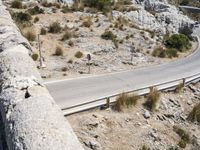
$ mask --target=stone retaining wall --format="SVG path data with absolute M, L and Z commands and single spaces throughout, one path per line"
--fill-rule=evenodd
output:
M 27 40 L 22 36 L 5 7 L 0 0 L 0 113 L 4 127 L 3 131 L 5 136 L 7 146 L 9 150 L 81 150 L 83 149 L 71 127 L 65 119 L 61 111 L 52 98 L 43 83 L 35 64 L 29 55 L 31 52 L 31 47 Z

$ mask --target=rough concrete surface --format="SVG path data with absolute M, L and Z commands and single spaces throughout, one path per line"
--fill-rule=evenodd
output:
M 0 111 L 4 128 L 1 126 L 2 130 L 0 130 L 6 140 L 6 144 L 8 148 L 3 149 L 16 150 L 81 150 L 82 147 L 69 124 L 65 121 L 60 109 L 56 104 L 43 84 L 39 74 L 34 63 L 27 53 L 31 53 L 31 48 L 28 42 L 21 35 L 6 9 L 3 5 L 1 0 L 0 1 L 0 75 Z M 2 149 L 1 145 L 0 149 Z

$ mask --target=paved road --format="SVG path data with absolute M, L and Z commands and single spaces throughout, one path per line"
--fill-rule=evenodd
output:
M 180 60 L 173 62 L 165 64 L 153 66 L 145 68 L 132 70 L 128 71 L 95 76 L 82 78 L 71 79 L 67 80 L 57 81 L 46 83 L 48 89 L 49 89 L 50 93 L 54 98 L 58 105 L 63 109 L 88 102 L 108 96 L 110 96 L 114 94 L 118 94 L 124 91 L 132 90 L 154 85 L 166 82 L 173 80 L 182 78 L 199 73 L 200 73 L 200 47 L 196 52 L 189 56 Z M 195 32 L 200 34 L 200 29 L 196 29 Z

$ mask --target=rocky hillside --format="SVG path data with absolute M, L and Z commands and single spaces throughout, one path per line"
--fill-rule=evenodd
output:
M 160 98 L 157 102 L 156 110 L 151 110 L 147 107 L 146 103 L 148 100 L 148 96 L 139 98 L 134 105 L 127 108 L 123 108 L 122 111 L 115 111 L 114 107 L 104 110 L 92 110 L 85 112 L 68 116 L 67 118 L 72 125 L 77 135 L 84 146 L 86 150 L 200 150 L 200 125 L 196 122 L 194 123 L 189 121 L 190 119 L 189 115 L 194 107 L 196 105 L 200 103 L 200 83 L 197 84 L 188 86 L 178 92 L 172 92 L 168 93 L 164 92 L 160 94 Z M 200 122 L 200 107 L 195 111 L 199 113 L 198 118 Z
M 96 3 L 88 0 L 72 1 L 60 1 L 60 4 L 53 1 L 40 1 L 24 0 L 22 4 L 12 0 L 10 1 L 5 1 L 13 17 L 24 36 L 30 41 L 34 51 L 34 59 L 39 66 L 38 53 L 38 42 L 37 35 L 40 34 L 40 38 L 43 64 L 46 68 L 40 69 L 42 77 L 49 80 L 57 78 L 63 78 L 82 75 L 88 73 L 88 65 L 91 65 L 91 74 L 96 74 L 131 69 L 171 61 L 172 57 L 185 56 L 192 52 L 182 53 L 184 50 L 178 50 L 174 48 L 167 49 L 164 40 L 171 35 L 178 33 L 179 29 L 194 22 L 186 16 L 173 5 L 171 5 L 165 0 L 125 0 L 112 2 L 109 0 L 103 2 L 97 0 Z M 187 43 L 185 49 L 195 49 L 196 45 Z M 87 62 L 87 55 L 89 54 L 93 57 L 90 63 Z M 162 57 L 162 59 L 157 57 L 156 56 Z

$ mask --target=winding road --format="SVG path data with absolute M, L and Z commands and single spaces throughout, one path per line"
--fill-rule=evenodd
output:
M 112 73 L 108 74 L 91 76 L 92 77 L 86 77 L 71 79 L 56 81 L 45 83 L 50 93 L 53 97 L 62 110 L 70 108 L 75 108 L 70 113 L 90 108 L 95 106 L 93 105 L 88 106 L 77 109 L 75 107 L 81 105 L 85 103 L 90 103 L 90 102 L 126 91 L 134 90 L 163 83 L 178 79 L 184 78 L 196 74 L 200 73 L 200 45 L 197 50 L 191 55 L 182 59 L 172 62 L 165 64 L 157 65 L 149 67 L 137 69 L 121 72 Z M 200 28 L 196 28 L 194 33 L 200 36 Z M 66 112 L 65 115 L 69 113 L 70 112 Z

